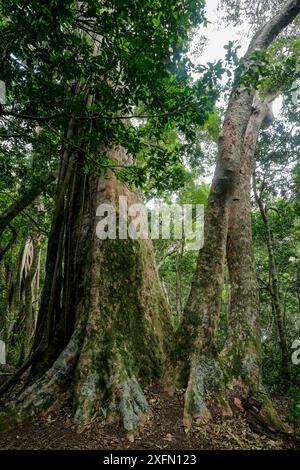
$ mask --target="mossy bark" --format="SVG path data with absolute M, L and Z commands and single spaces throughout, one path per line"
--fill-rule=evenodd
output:
M 13 403 L 8 403 L 0 412 L 0 432 L 3 432 L 11 428 L 20 423 L 30 420 L 40 413 L 47 412 L 61 405 L 68 395 L 70 395 L 70 390 L 69 386 L 73 376 L 74 371 L 78 358 L 82 341 L 84 321 L 82 320 L 77 326 L 67 346 L 47 372 L 34 383 L 23 391 Z
M 107 178 L 102 180 L 93 176 L 85 176 L 78 171 L 76 184 L 70 179 L 71 195 L 69 209 L 69 237 L 64 238 L 64 245 L 69 256 L 65 259 L 61 310 L 61 317 L 57 324 L 63 333 L 63 321 L 67 320 L 68 335 L 73 321 L 73 333 L 66 346 L 45 372 L 20 396 L 16 405 L 12 407 L 13 417 L 7 419 L 2 415 L 3 425 L 21 420 L 59 404 L 63 393 L 67 390 L 73 409 L 75 423 L 81 426 L 88 424 L 98 415 L 121 416 L 125 429 L 129 432 L 134 432 L 142 415 L 148 407 L 143 388 L 162 376 L 168 345 L 172 332 L 168 306 L 159 279 L 155 263 L 151 240 L 99 240 L 96 235 L 97 218 L 96 211 L 99 204 L 108 203 L 118 208 L 119 196 L 127 196 L 129 205 L 140 201 L 136 192 L 130 190 L 109 171 Z M 123 160 L 127 157 L 123 149 L 114 148 L 109 151 L 110 159 Z
M 223 362 L 226 367 L 228 377 L 241 378 L 242 382 L 252 383 L 255 388 L 259 389 L 260 377 L 260 341 L 259 304 L 259 296 L 252 240 L 251 207 L 251 185 L 252 163 L 261 125 L 264 118 L 267 106 L 262 109 L 253 112 L 248 124 L 241 161 L 240 176 L 231 202 L 227 242 L 227 259 L 231 289 L 231 300 L 228 321 L 228 333 L 226 343 L 222 354 Z
M 37 357 L 32 366 L 30 373 L 32 379 L 36 379 L 42 376 L 53 363 L 59 354 L 67 344 L 72 334 L 72 330 L 67 330 L 62 313 L 62 304 L 61 300 L 63 285 L 62 287 L 63 277 L 62 276 L 63 266 L 66 224 L 66 220 L 72 193 L 72 182 L 76 177 L 78 171 L 82 172 L 82 155 L 75 156 L 68 148 L 63 147 L 55 201 L 55 205 L 48 242 L 44 285 L 42 290 L 41 299 L 37 323 L 33 345 L 33 349 Z M 78 133 L 78 127 L 72 118 L 69 120 L 65 135 L 66 140 L 71 140 L 75 138 Z M 82 192 L 78 191 L 77 199 L 82 202 Z M 78 161 L 75 165 L 75 157 Z
M 242 154 L 244 137 L 252 109 L 253 94 L 249 94 L 245 91 L 239 90 L 237 95 L 233 93 L 219 142 L 219 157 L 209 199 L 205 222 L 205 239 L 204 246 L 200 254 L 190 293 L 184 313 L 177 343 L 175 357 L 180 383 L 187 388 L 185 399 L 184 422 L 189 426 L 194 419 L 203 420 L 208 418 L 206 398 L 210 396 L 215 396 L 215 402 L 228 415 L 228 410 L 222 384 L 224 383 L 217 353 L 216 336 L 220 311 L 223 286 L 227 236 L 230 204 L 239 174 L 240 160 Z M 206 367 L 208 357 L 210 366 Z
M 30 236 L 26 236 L 19 252 L 16 268 L 12 267 L 12 271 L 8 288 L 9 292 L 7 300 L 7 311 L 4 323 L 4 338 L 7 343 L 9 351 L 13 351 L 14 363 L 22 363 L 29 353 L 32 343 L 34 335 L 38 305 L 39 283 L 41 236 L 39 233 L 34 233 Z
M 230 207 L 226 253 L 231 287 L 231 300 L 228 318 L 227 335 L 225 346 L 219 354 L 213 342 L 207 343 L 208 329 L 203 330 L 199 349 L 199 334 L 195 343 L 198 350 L 198 356 L 192 355 L 190 372 L 186 395 L 184 421 L 185 425 L 191 425 L 193 419 L 204 421 L 217 415 L 230 416 L 236 411 L 246 411 L 252 423 L 276 431 L 286 432 L 287 428 L 282 422 L 267 395 L 262 384 L 261 367 L 261 334 L 259 316 L 259 295 L 252 242 L 251 209 L 251 185 L 252 163 L 261 125 L 270 105 L 266 102 L 261 104 L 251 115 L 247 128 L 241 160 L 240 176 L 237 182 Z M 202 322 L 202 328 L 207 326 Z
M 159 279 L 154 259 L 151 240 L 99 240 L 96 236 L 96 225 L 94 225 L 92 236 L 91 263 L 91 281 L 87 295 L 90 300 L 85 337 L 76 371 L 74 390 L 74 405 L 75 421 L 79 424 L 85 424 L 95 415 L 99 414 L 102 408 L 107 408 L 106 413 L 122 413 L 125 428 L 129 431 L 133 431 L 138 423 L 140 412 L 144 412 L 147 406 L 141 387 L 161 377 L 166 353 L 172 332 L 168 307 Z M 116 208 L 118 214 L 119 196 L 127 196 L 128 205 L 140 202 L 137 193 L 128 189 L 123 183 L 117 181 L 111 171 L 108 180 L 92 180 L 94 200 L 94 215 L 99 204 L 108 203 Z M 123 162 L 126 156 L 122 149 L 113 149 L 113 159 Z

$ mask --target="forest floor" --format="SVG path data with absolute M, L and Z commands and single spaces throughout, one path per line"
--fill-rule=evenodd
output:
M 23 450 L 44 450 L 53 449 L 92 450 L 97 449 L 114 450 L 118 449 L 123 450 L 189 450 L 262 450 L 295 449 L 300 447 L 291 439 L 285 439 L 280 436 L 268 435 L 250 428 L 245 418 L 241 416 L 228 419 L 218 420 L 200 427 L 193 427 L 188 433 L 182 425 L 183 396 L 180 391 L 172 397 L 165 393 L 160 384 L 148 390 L 148 400 L 151 406 L 151 412 L 145 422 L 134 442 L 130 442 L 121 425 L 116 423 L 106 424 L 103 418 L 97 420 L 80 432 L 72 425 L 67 408 L 18 427 L 6 433 L 0 435 L 0 449 Z

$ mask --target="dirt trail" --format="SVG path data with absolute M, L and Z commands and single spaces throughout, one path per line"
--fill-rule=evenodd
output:
M 37 450 L 60 449 L 87 449 L 91 450 L 98 449 L 114 450 L 112 449 L 181 450 L 233 449 L 238 450 L 292 449 L 297 447 L 293 442 L 285 441 L 280 437 L 269 436 L 257 433 L 250 429 L 244 417 L 215 421 L 199 428 L 195 427 L 187 433 L 182 424 L 182 395 L 179 391 L 174 397 L 168 396 L 159 385 L 148 390 L 148 400 L 153 411 L 146 420 L 143 427 L 133 443 L 129 442 L 125 432 L 119 423 L 105 424 L 104 419 L 99 419 L 79 433 L 72 425 L 66 409 L 58 413 L 54 413 L 45 418 L 40 418 L 31 423 L 23 425 L 4 434 L 0 434 L 0 449 L 28 449 Z

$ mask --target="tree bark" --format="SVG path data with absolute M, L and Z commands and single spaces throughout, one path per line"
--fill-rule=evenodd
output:
M 178 248 L 176 255 L 176 311 L 179 323 L 182 315 L 182 262 L 184 250 L 184 241 L 182 241 L 182 242 Z
M 36 319 L 38 305 L 37 304 L 39 285 L 40 253 L 41 245 L 41 237 L 38 233 L 33 236 L 26 236 L 18 256 L 17 265 L 13 267 L 14 277 L 9 280 L 9 287 L 10 293 L 7 300 L 7 308 L 6 317 L 3 322 L 3 329 L 5 341 L 7 342 L 10 350 L 14 350 L 15 361 L 21 364 L 28 355 L 35 331 Z
M 213 394 L 226 413 L 230 412 L 224 399 L 224 379 L 222 371 L 217 359 L 216 342 L 216 334 L 219 317 L 224 274 L 224 269 L 228 227 L 229 210 L 235 187 L 238 180 L 246 130 L 251 116 L 254 91 L 249 92 L 239 87 L 238 76 L 229 103 L 222 131 L 219 140 L 219 149 L 216 169 L 209 198 L 205 224 L 205 243 L 200 255 L 190 294 L 185 311 L 174 356 L 177 366 L 177 375 L 181 384 L 187 386 L 185 398 L 184 423 L 189 426 L 195 418 L 201 420 L 210 418 L 211 414 L 207 405 L 206 398 L 207 394 Z M 281 31 L 295 18 L 300 11 L 300 0 L 287 2 L 279 13 L 256 34 L 251 43 L 243 62 L 245 69 L 249 68 L 251 64 L 251 55 L 255 50 L 267 48 Z
M 36 233 L 29 241 L 32 248 L 31 259 L 31 263 L 29 262 L 28 269 L 25 273 L 22 299 L 24 314 L 24 318 L 22 328 L 22 333 L 21 337 L 22 341 L 19 362 L 21 365 L 26 360 L 30 353 L 33 341 L 36 326 L 38 309 L 39 282 L 40 270 L 40 261 L 42 237 L 41 235 Z
M 8 224 L 8 226 L 10 229 L 12 235 L 10 240 L 6 246 L 2 249 L 1 245 L 0 248 L 0 262 L 1 262 L 7 252 L 9 252 L 9 250 L 11 250 L 16 243 L 18 237 L 18 233 L 14 227 L 10 224 Z
M 141 387 L 161 377 L 169 339 L 172 331 L 167 304 L 159 280 L 150 240 L 107 240 L 101 241 L 96 238 L 94 226 L 92 257 L 90 268 L 91 274 L 91 283 L 88 295 L 90 304 L 85 337 L 76 372 L 74 404 L 75 408 L 75 421 L 80 424 L 88 422 L 107 403 L 109 413 L 120 412 L 126 431 L 134 431 L 138 423 L 140 414 L 148 408 Z M 108 203 L 116 206 L 120 195 L 127 196 L 128 205 L 140 202 L 137 193 L 129 190 L 111 174 L 109 181 L 92 181 L 96 188 L 93 194 L 98 195 L 97 204 Z M 118 161 L 123 160 L 125 152 L 121 149 L 116 149 Z
M 229 397 L 230 406 L 233 410 L 243 406 L 257 422 L 266 427 L 283 431 L 284 428 L 263 387 L 261 377 L 261 333 L 259 317 L 259 291 L 257 282 L 252 240 L 251 209 L 251 178 L 255 151 L 262 123 L 269 114 L 271 103 L 275 96 L 271 96 L 264 102 L 255 101 L 253 113 L 249 121 L 246 133 L 241 165 L 240 178 L 231 205 L 228 231 L 227 248 L 227 257 L 232 294 L 228 324 L 228 334 L 225 346 L 220 356 L 220 360 L 225 377 L 226 388 L 230 390 Z
M 117 180 L 113 172 L 109 171 L 109 178 L 102 180 L 93 176 L 85 176 L 78 166 L 70 181 L 66 206 L 68 229 L 63 240 L 64 252 L 64 275 L 61 285 L 61 315 L 56 327 L 64 334 L 66 329 L 69 337 L 66 345 L 60 353 L 53 354 L 50 365 L 47 360 L 53 349 L 53 341 L 49 343 L 41 364 L 40 373 L 34 376 L 38 378 L 20 397 L 12 412 L 6 409 L 0 420 L 4 428 L 60 404 L 62 395 L 66 395 L 66 388 L 71 390 L 69 398 L 73 408 L 74 420 L 78 425 L 85 425 L 101 414 L 122 417 L 125 429 L 129 432 L 135 431 L 142 414 L 149 408 L 142 388 L 161 377 L 172 331 L 168 307 L 159 279 L 153 254 L 152 243 L 148 240 L 99 240 L 96 235 L 96 211 L 99 204 L 108 203 L 117 208 L 119 196 L 127 196 L 128 205 L 139 202 L 138 194 Z M 123 149 L 115 147 L 108 151 L 109 158 L 123 163 L 127 157 Z M 47 366 L 45 372 L 45 357 Z

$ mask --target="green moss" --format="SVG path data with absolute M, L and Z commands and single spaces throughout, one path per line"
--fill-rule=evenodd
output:
M 193 416 L 204 416 L 208 417 L 210 413 L 207 403 L 208 398 L 213 400 L 218 406 L 227 408 L 227 403 L 225 398 L 224 385 L 224 379 L 222 370 L 217 359 L 212 356 L 202 357 L 197 360 L 195 356 L 192 361 L 197 364 L 191 368 L 189 380 L 189 385 L 186 392 L 185 403 L 185 417 L 190 416 L 192 421 Z
M 0 433 L 5 432 L 11 429 L 17 425 L 18 423 L 18 416 L 16 410 L 12 409 L 7 409 L 7 408 L 0 412 Z
M 171 336 L 168 320 L 168 310 L 153 262 L 151 248 L 147 241 L 117 240 L 106 240 L 101 242 L 96 267 L 92 277 L 97 279 L 98 294 L 91 291 L 91 305 L 87 307 L 88 319 L 85 341 L 78 368 L 78 385 L 76 394 L 75 413 L 76 418 L 84 422 L 99 412 L 104 403 L 110 403 L 110 409 L 116 412 L 121 407 L 127 430 L 134 428 L 140 412 L 145 407 L 142 392 L 137 391 L 138 384 L 144 386 L 159 378 L 162 374 L 165 357 L 165 336 Z M 88 377 L 94 377 L 92 384 Z M 97 297 L 97 305 L 93 304 Z
M 54 397 L 52 393 L 44 391 L 41 389 L 37 389 L 34 393 L 29 395 L 24 401 L 20 400 L 20 403 L 17 403 L 13 406 L 7 406 L 0 414 L 0 432 L 3 432 L 14 427 L 18 424 L 26 421 L 30 421 L 34 416 L 50 408 L 50 407 L 54 402 Z
M 101 296 L 101 310 L 103 314 L 100 327 L 106 331 L 103 337 L 103 345 L 114 346 L 115 350 L 122 356 L 122 361 L 126 368 L 145 382 L 157 377 L 162 373 L 163 353 L 161 342 L 161 321 L 162 309 L 167 314 L 166 306 L 161 300 L 163 296 L 159 285 L 155 286 L 156 281 L 158 285 L 158 279 L 148 279 L 153 284 L 146 287 L 152 294 L 150 301 L 152 305 L 147 305 L 142 297 L 144 288 L 145 263 L 149 263 L 149 251 L 145 242 L 127 240 L 108 241 L 101 262 L 101 267 L 104 292 Z

